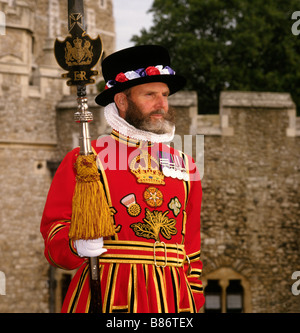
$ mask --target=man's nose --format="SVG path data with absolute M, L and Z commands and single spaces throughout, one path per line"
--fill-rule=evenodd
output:
M 168 97 L 163 95 L 159 95 L 158 97 L 157 95 L 156 108 L 159 109 L 163 109 L 166 113 L 168 110 Z

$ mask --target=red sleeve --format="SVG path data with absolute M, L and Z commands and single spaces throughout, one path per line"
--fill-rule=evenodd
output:
M 186 224 L 185 245 L 186 253 L 190 261 L 190 266 L 187 262 L 185 265 L 185 271 L 193 294 L 196 306 L 198 312 L 204 304 L 204 298 L 202 281 L 200 279 L 202 272 L 202 263 L 200 259 L 201 247 L 200 220 L 201 205 L 202 195 L 202 190 L 200 178 L 199 173 L 197 169 L 195 169 L 195 176 L 191 177 L 191 181 L 189 183 L 189 191 L 188 200 L 186 208 Z
M 57 170 L 52 182 L 47 198 L 42 218 L 40 229 L 45 242 L 45 256 L 50 264 L 65 269 L 74 269 L 80 266 L 84 260 L 77 255 L 72 243 L 69 239 L 68 235 L 69 231 L 72 212 L 72 199 L 76 181 L 75 179 L 76 173 L 74 167 L 75 162 L 79 152 L 79 149 L 75 149 L 67 154 Z

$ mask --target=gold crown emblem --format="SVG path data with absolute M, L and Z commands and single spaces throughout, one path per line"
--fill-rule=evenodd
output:
M 149 154 L 144 152 L 142 154 L 137 156 L 131 161 L 130 166 L 131 171 L 136 177 L 138 183 L 155 184 L 165 185 L 164 179 L 164 175 L 160 170 L 158 161 L 153 157 Z

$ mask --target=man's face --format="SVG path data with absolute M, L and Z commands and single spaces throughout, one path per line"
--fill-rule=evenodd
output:
M 125 104 L 121 105 L 121 109 L 117 103 L 117 105 L 121 116 L 130 124 L 139 129 L 159 134 L 172 133 L 175 120 L 174 110 L 169 108 L 168 102 L 169 90 L 168 86 L 164 83 L 156 82 L 136 86 L 130 89 L 130 93 L 126 95 L 122 93 L 126 97 Z

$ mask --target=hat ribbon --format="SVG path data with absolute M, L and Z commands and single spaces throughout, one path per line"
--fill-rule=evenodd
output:
M 114 80 L 109 80 L 105 86 L 105 90 L 109 89 L 115 86 L 116 84 L 144 77 L 156 75 L 175 75 L 175 71 L 168 66 L 163 67 L 162 65 L 158 65 L 156 66 L 150 66 L 146 68 L 142 68 L 132 71 L 128 71 L 124 73 L 122 72 L 117 75 Z

